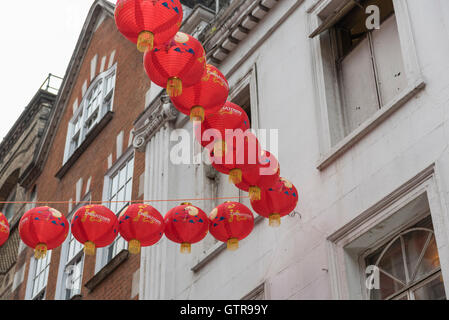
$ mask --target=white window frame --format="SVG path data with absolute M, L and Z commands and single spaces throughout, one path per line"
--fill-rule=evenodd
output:
M 99 123 L 101 120 L 108 112 L 113 110 L 116 80 L 117 68 L 117 62 L 112 67 L 97 76 L 85 93 L 81 102 L 69 122 L 68 127 L 63 162 L 64 165 L 68 160 L 84 141 L 86 137 L 95 125 Z M 98 97 L 98 109 L 88 114 L 89 100 L 94 90 L 98 88 L 100 85 L 102 89 Z M 75 137 L 79 139 L 76 147 L 72 148 L 72 142 Z M 87 121 L 92 121 L 91 125 L 87 127 Z M 92 118 L 95 113 L 96 115 L 95 119 Z M 79 122 L 79 128 L 77 128 L 77 124 Z
M 230 87 L 231 89 L 227 101 L 233 101 L 241 92 L 247 88 L 249 88 L 251 116 L 250 123 L 251 121 L 251 129 L 255 130 L 254 133 L 257 133 L 257 129 L 259 128 L 259 104 L 257 78 L 257 64 L 253 64 L 248 70 L 243 70 L 243 75 L 234 82 L 230 82 Z M 203 241 L 203 246 L 199 256 L 196 256 L 190 269 L 196 273 L 223 251 L 226 249 L 226 243 L 214 240 L 209 241 Z M 244 192 L 238 189 L 235 189 L 235 196 L 241 197 L 239 201 L 246 205 L 250 205 L 243 200 Z M 258 216 L 255 221 L 256 223 L 262 220 L 262 217 Z M 213 205 L 218 206 L 218 202 Z M 226 176 L 219 174 L 223 177 Z M 206 152 L 208 151 L 204 150 L 202 151 Z M 212 237 L 210 234 L 208 237 Z
M 134 180 L 135 160 L 135 150 L 131 145 L 124 153 L 108 171 L 105 176 L 104 180 L 103 189 L 103 205 L 109 208 L 111 207 L 110 198 L 112 180 L 115 175 L 125 166 L 133 159 L 134 160 L 131 175 Z M 96 273 L 101 270 L 104 266 L 118 254 L 121 250 L 112 253 L 112 258 L 110 254 L 110 250 L 119 243 L 122 248 L 127 250 L 128 244 L 119 234 L 114 242 L 107 247 L 97 249 L 95 272 Z M 123 209 L 131 203 L 127 202 L 122 205 L 118 204 L 119 209 L 113 212 L 118 216 Z M 134 182 L 131 179 L 131 198 L 132 196 L 132 187 Z M 133 199 L 124 199 L 130 201 Z
M 48 280 L 49 270 L 51 266 L 51 260 L 52 252 L 50 249 L 47 253 L 46 257 L 40 260 L 36 260 L 33 255 L 30 259 L 29 269 L 25 296 L 25 300 L 32 300 L 36 299 L 39 295 L 43 293 L 44 295 L 42 300 L 46 300 Z M 34 288 L 36 276 L 37 268 L 44 260 L 47 261 L 47 265 L 45 266 L 45 270 L 42 270 L 38 273 L 47 272 L 43 279 L 45 283 L 41 290 L 34 294 Z
M 449 213 L 444 209 L 444 203 L 440 197 L 441 191 L 438 185 L 434 164 L 424 170 L 402 186 L 361 214 L 353 220 L 328 237 L 327 246 L 330 279 L 333 299 L 368 299 L 365 281 L 368 276 L 365 272 L 364 265 L 364 255 L 371 247 L 354 249 L 350 247 L 352 243 L 364 236 L 371 234 L 371 241 L 375 242 L 372 247 L 376 247 L 382 242 L 401 230 L 412 226 L 429 215 L 429 208 L 440 260 L 441 272 L 443 276 L 446 296 L 449 296 L 449 253 L 447 249 L 449 242 Z M 400 210 L 417 198 L 424 195 L 428 198 L 428 209 L 406 216 L 397 214 Z M 395 219 L 395 225 L 390 225 L 381 232 L 377 237 L 383 237 L 376 240 L 370 231 L 374 230 L 389 218 Z
M 81 265 L 79 277 L 80 277 L 80 286 L 78 292 L 73 293 L 69 300 L 74 296 L 81 293 L 82 282 L 84 267 L 85 256 L 81 243 L 77 251 L 68 262 L 68 257 L 70 246 L 71 241 L 77 241 L 73 236 L 70 230 L 68 236 L 62 245 L 61 250 L 58 271 L 57 283 L 56 287 L 55 300 L 66 300 L 68 275 L 66 271 L 68 266 L 73 265 L 74 262 L 81 258 Z M 77 206 L 73 209 L 71 211 L 67 219 L 70 221 L 77 210 L 87 203 L 86 202 L 91 200 L 91 195 L 90 193 L 85 196 Z
M 391 296 L 386 298 L 389 300 L 395 300 L 404 296 L 405 295 L 410 296 L 415 301 L 413 291 L 423 286 L 429 282 L 433 280 L 438 276 L 441 276 L 441 267 L 438 267 L 427 273 L 411 283 L 407 283 L 400 291 L 404 291 L 400 293 L 396 292 Z M 405 234 L 419 230 L 420 231 L 424 231 L 434 235 L 434 231 L 433 230 L 421 227 L 416 227 L 410 226 L 410 228 L 405 228 L 397 234 L 392 237 L 388 238 L 387 242 L 380 242 L 375 246 L 366 251 L 360 258 L 361 266 L 361 270 L 365 270 L 367 266 L 366 264 L 366 260 L 373 252 L 377 251 L 380 247 L 386 246 L 383 250 L 384 254 L 392 244 L 398 239 L 399 239 L 399 235 Z M 369 290 L 368 290 L 365 297 L 367 300 L 371 300 Z M 424 215 L 424 219 L 417 221 L 418 223 L 430 216 L 425 214 Z M 421 255 L 420 259 L 424 258 Z
M 316 99 L 318 103 L 317 114 L 320 143 L 320 158 L 317 164 L 318 170 L 323 170 L 330 165 L 339 157 L 366 135 L 372 131 L 382 122 L 419 92 L 425 85 L 417 56 L 413 30 L 409 13 L 407 0 L 393 0 L 403 60 L 407 82 L 406 88 L 358 127 L 345 137 L 333 144 L 331 139 L 333 131 L 329 123 L 331 117 L 329 111 L 338 112 L 332 108 L 339 104 L 339 91 L 336 71 L 330 62 L 333 58 L 330 46 L 324 45 L 330 41 L 322 41 L 323 34 L 316 36 L 310 40 L 314 83 Z M 323 23 L 322 17 L 332 5 L 348 3 L 352 0 L 320 0 L 307 10 L 308 15 L 309 35 Z

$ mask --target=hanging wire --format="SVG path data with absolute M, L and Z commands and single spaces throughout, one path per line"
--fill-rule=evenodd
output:
M 155 202 L 176 202 L 199 201 L 225 200 L 248 198 L 250 196 L 237 196 L 235 197 L 230 197 L 208 198 L 189 198 L 177 199 L 155 200 L 139 200 L 105 201 L 101 200 L 95 201 L 90 200 L 86 201 L 79 201 L 78 204 L 84 204 L 82 203 L 91 204 L 114 203 L 143 203 L 150 202 L 148 203 Z M 0 204 L 36 204 L 34 205 L 42 204 L 46 204 L 47 206 L 50 204 L 67 204 L 71 201 L 0 201 Z

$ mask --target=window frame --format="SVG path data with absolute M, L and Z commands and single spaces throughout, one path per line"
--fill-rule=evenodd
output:
M 230 81 L 230 91 L 228 101 L 233 101 L 245 90 L 249 90 L 250 108 L 251 117 L 250 121 L 252 131 L 256 134 L 259 127 L 259 100 L 257 76 L 257 64 L 255 63 L 235 82 Z M 207 247 L 203 246 L 203 247 L 199 256 L 195 258 L 191 266 L 191 270 L 194 272 L 198 272 L 207 264 L 211 261 L 223 251 L 227 248 L 225 243 L 216 240 Z M 235 195 L 239 197 L 239 202 L 249 205 L 248 203 L 244 203 L 244 192 L 234 187 Z M 264 218 L 258 215 L 255 219 L 255 225 L 259 223 Z M 218 186 L 217 181 L 214 181 L 214 189 Z M 220 203 L 215 203 L 214 207 L 218 205 Z M 224 175 L 217 173 L 221 176 L 225 177 Z M 225 185 L 229 185 L 227 181 Z
M 70 258 L 68 256 L 70 248 L 70 243 L 72 240 L 77 242 L 70 231 L 68 236 L 64 242 L 61 246 L 61 250 L 59 263 L 55 297 L 56 300 L 68 300 L 72 299 L 75 295 L 81 294 L 83 280 L 85 256 L 82 244 L 81 247 L 75 255 L 68 260 Z M 67 298 L 66 294 L 67 294 L 66 282 L 68 273 L 66 271 L 68 266 L 72 264 L 81 258 L 80 283 L 79 292 L 72 294 L 70 298 Z M 91 194 L 90 192 L 83 197 L 83 198 L 70 212 L 67 218 L 70 222 L 77 210 L 87 203 L 86 202 L 91 200 Z
M 440 197 L 441 188 L 438 184 L 438 176 L 435 172 L 435 165 L 431 165 L 388 195 L 380 201 L 358 215 L 351 221 L 347 223 L 328 237 L 326 243 L 327 247 L 332 297 L 336 299 L 367 299 L 365 283 L 367 276 L 365 269 L 364 253 L 369 253 L 390 240 L 392 234 L 411 227 L 430 214 L 433 224 L 435 237 L 439 254 L 441 272 L 443 276 L 446 294 L 449 298 L 449 254 L 444 249 L 449 240 L 449 234 L 445 227 L 449 222 L 449 213 L 443 209 Z M 382 231 L 382 237 L 368 247 L 355 249 L 350 247 L 354 242 L 369 234 L 383 223 L 394 217 L 396 226 L 388 226 L 392 231 Z M 402 209 L 423 195 L 427 197 L 427 209 L 421 212 L 415 212 L 411 215 L 399 215 Z
M 323 170 L 333 163 L 350 148 L 376 128 L 381 123 L 419 92 L 425 85 L 419 64 L 408 6 L 407 0 L 393 0 L 393 4 L 397 23 L 401 50 L 407 82 L 406 88 L 399 93 L 394 99 L 384 104 L 382 108 L 372 115 L 357 128 L 347 135 L 343 134 L 344 130 L 342 122 L 331 125 L 332 117 L 342 119 L 342 109 L 340 105 L 341 97 L 339 86 L 337 82 L 338 74 L 333 59 L 334 55 L 330 44 L 331 38 L 328 32 L 322 32 L 310 39 L 312 62 L 312 71 L 314 83 L 316 100 L 318 105 L 317 111 L 320 157 L 317 161 L 317 170 Z M 329 12 L 333 4 L 348 4 L 351 0 L 320 0 L 307 10 L 309 30 L 311 35 L 322 25 L 326 23 L 326 18 L 333 16 Z
M 402 289 L 398 291 L 383 300 L 395 300 L 404 296 L 406 294 L 408 298 L 411 292 L 413 297 L 413 291 L 425 285 L 436 278 L 438 275 L 442 276 L 441 270 L 441 266 L 438 267 L 411 282 L 406 284 Z M 360 259 L 361 263 L 361 268 L 363 271 L 366 267 L 366 260 L 368 256 L 382 247 L 385 246 L 380 256 L 381 257 L 391 246 L 401 236 L 410 232 L 421 230 L 431 233 L 435 236 L 435 231 L 427 228 L 419 227 L 415 227 L 411 226 L 406 228 L 389 238 L 387 242 L 384 241 L 379 244 L 368 250 L 362 255 Z M 367 290 L 366 295 L 367 300 L 371 300 L 370 297 L 370 292 L 371 291 Z M 423 258 L 424 257 L 420 255 L 417 266 L 419 265 Z M 430 217 L 430 212 L 428 212 L 428 217 Z M 425 218 L 420 221 L 427 219 Z
M 132 177 L 131 182 L 131 198 L 133 189 L 135 166 L 135 150 L 131 145 L 107 172 L 104 177 L 102 202 L 104 206 L 110 208 L 111 204 L 110 196 L 112 184 L 112 180 L 115 175 L 120 173 L 120 170 L 124 168 L 133 159 Z M 128 244 L 119 234 L 112 244 L 104 248 L 98 248 L 96 255 L 95 274 L 97 273 L 106 265 L 116 256 L 123 250 L 127 250 Z M 118 241 L 124 241 L 124 247 L 122 250 L 118 251 L 111 255 L 110 252 L 111 248 L 114 248 Z M 126 199 L 124 200 L 130 200 L 124 204 L 117 212 L 114 212 L 118 217 L 123 209 L 130 204 L 131 199 Z M 125 185 L 129 182 L 127 179 Z
M 116 89 L 117 63 L 115 63 L 112 67 L 98 75 L 90 85 L 83 97 L 81 102 L 76 110 L 68 124 L 63 162 L 63 166 L 82 144 L 88 135 L 92 130 L 103 118 L 108 112 L 113 111 L 113 102 Z M 97 95 L 97 108 L 90 114 L 88 114 L 88 109 L 90 106 L 90 99 L 98 87 L 101 86 L 101 91 Z M 73 148 L 73 142 L 76 137 L 77 141 L 77 145 Z M 91 125 L 87 127 L 88 121 L 92 121 Z M 111 83 L 111 88 L 108 89 L 108 84 Z M 79 122 L 79 130 L 77 128 Z M 111 82 L 108 81 L 112 78 Z
M 30 257 L 30 267 L 29 267 L 27 283 L 26 290 L 25 300 L 46 300 L 48 282 L 48 278 L 51 265 L 52 250 L 48 250 L 46 257 L 40 260 L 35 260 L 34 255 Z M 47 264 L 44 269 L 40 271 L 39 276 L 42 272 L 46 272 L 47 274 L 44 280 L 46 285 L 41 289 L 38 292 L 34 293 L 35 285 L 35 281 L 38 277 L 36 273 L 39 265 L 44 259 L 47 260 L 48 258 Z

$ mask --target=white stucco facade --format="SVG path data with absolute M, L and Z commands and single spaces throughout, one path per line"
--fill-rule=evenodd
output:
M 317 23 L 315 14 L 332 2 L 328 0 L 279 0 L 251 31 L 227 56 L 218 66 L 228 80 L 232 91 L 244 81 L 248 82 L 251 94 L 251 114 L 259 129 L 279 129 L 278 159 L 281 165 L 281 175 L 294 183 L 301 196 L 295 215 L 283 218 L 281 228 L 270 228 L 266 220 L 258 221 L 252 234 L 240 244 L 240 249 L 232 253 L 209 239 L 193 246 L 191 255 L 180 255 L 178 245 L 164 238 L 159 244 L 142 251 L 140 277 L 140 299 L 241 299 L 258 287 L 263 287 L 265 299 L 365 299 L 363 265 L 359 263 L 361 255 L 384 239 L 430 213 L 435 232 L 446 295 L 449 291 L 449 62 L 449 2 L 444 0 L 394 0 L 408 86 L 389 105 L 373 115 L 356 130 L 334 145 L 330 145 L 329 114 L 323 111 L 323 78 L 327 69 L 320 68 L 318 40 L 309 38 Z M 176 117 L 173 112 L 162 125 L 151 127 L 154 132 L 142 138 L 137 130 L 135 145 L 146 154 L 145 199 L 177 199 L 239 196 L 238 190 L 221 177 L 215 190 L 206 167 L 199 165 L 173 165 L 169 160 L 171 131 L 178 128 L 192 128 L 190 123 L 182 114 Z M 164 214 L 179 203 L 154 202 L 154 206 Z M 208 212 L 220 203 L 201 201 L 193 204 Z M 149 125 L 147 114 L 135 124 L 146 129 Z M 412 201 L 421 211 L 403 210 Z M 162 109 L 168 110 L 170 102 L 164 101 Z M 157 95 L 150 94 L 149 106 Z

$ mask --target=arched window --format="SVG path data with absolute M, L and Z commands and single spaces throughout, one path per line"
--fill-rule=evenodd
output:
M 367 263 L 377 267 L 379 278 L 379 288 L 370 290 L 369 295 L 370 299 L 377 300 L 389 299 L 402 300 L 433 300 L 446 299 L 438 252 L 435 237 L 431 223 L 427 222 L 425 226 L 418 225 L 402 232 L 385 245 L 379 249 L 367 259 Z

